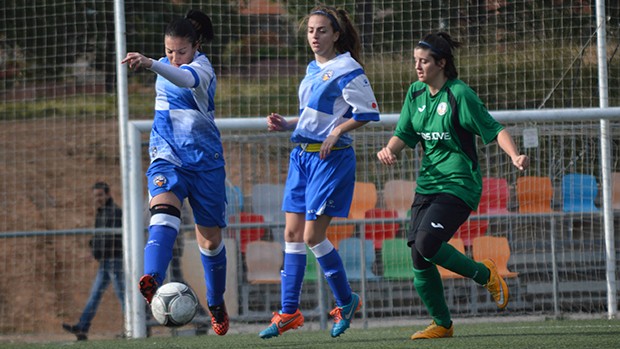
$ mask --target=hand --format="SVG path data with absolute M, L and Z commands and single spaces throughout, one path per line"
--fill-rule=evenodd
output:
M 132 69 L 137 70 L 141 68 L 149 68 L 153 65 L 152 60 L 139 53 L 135 52 L 130 52 L 121 62 L 122 64 L 129 63 L 129 68 Z
M 383 147 L 377 154 L 377 157 L 381 163 L 382 163 L 386 165 L 391 165 L 395 164 L 397 160 L 397 156 L 393 153 L 391 149 L 387 147 Z
M 522 171 L 528 168 L 529 166 L 529 157 L 526 155 L 519 155 L 515 157 L 512 160 L 513 165 Z
M 321 159 L 325 159 L 331 152 L 332 148 L 333 148 L 340 137 L 335 135 L 330 134 L 326 139 L 322 142 L 319 155 Z
M 286 119 L 280 115 L 276 113 L 271 113 L 267 118 L 267 126 L 269 131 L 284 131 L 288 130 L 288 123 Z

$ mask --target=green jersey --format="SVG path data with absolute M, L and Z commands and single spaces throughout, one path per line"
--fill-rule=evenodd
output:
M 420 142 L 425 154 L 417 181 L 417 193 L 426 194 L 449 193 L 463 200 L 472 210 L 476 210 L 479 203 L 482 189 L 482 179 L 478 162 L 475 135 L 480 136 L 485 145 L 494 140 L 503 128 L 489 113 L 475 92 L 461 80 L 454 79 L 448 81 L 434 97 L 425 83 L 419 81 L 412 84 L 408 91 L 394 135 L 413 148 Z

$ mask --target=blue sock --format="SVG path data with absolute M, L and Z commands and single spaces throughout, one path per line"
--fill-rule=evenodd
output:
M 317 256 L 317 259 L 322 269 L 328 283 L 332 291 L 338 306 L 343 306 L 349 304 L 352 299 L 351 290 L 342 261 L 336 249 L 332 249 L 332 251 L 321 257 Z
M 144 250 L 144 274 L 153 275 L 160 286 L 162 284 L 165 278 L 167 269 L 172 257 L 173 246 L 175 242 L 178 232 L 177 230 L 169 226 L 163 225 L 151 225 L 149 228 L 149 235 L 147 243 Z
M 306 255 L 304 254 L 284 253 L 284 266 L 281 275 L 281 295 L 282 313 L 291 314 L 295 313 L 299 306 L 302 285 L 305 272 L 306 262 Z
M 227 265 L 226 250 L 223 242 L 222 241 L 220 247 L 213 251 L 206 251 L 201 248 L 201 259 L 204 271 L 205 280 L 207 289 L 207 300 L 209 306 L 216 306 L 224 303 L 224 296 L 226 281 L 226 273 Z M 213 252 L 217 254 L 211 256 L 204 253 Z M 216 251 L 220 250 L 219 253 Z

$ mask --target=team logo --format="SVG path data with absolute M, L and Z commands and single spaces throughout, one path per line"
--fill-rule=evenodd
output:
M 437 113 L 441 116 L 445 115 L 447 111 L 448 108 L 447 103 L 443 102 L 442 102 L 438 105 L 437 109 Z
M 151 158 L 155 158 L 157 154 L 157 147 L 153 146 L 150 149 Z
M 159 187 L 160 187 L 164 186 L 167 182 L 167 178 L 163 175 L 161 174 L 159 174 L 155 176 L 153 180 L 153 184 Z
M 369 105 L 369 106 L 371 109 L 375 109 L 375 111 L 378 107 L 378 104 L 377 103 L 373 101 L 374 102 L 370 102 Z
M 421 106 L 423 107 L 418 107 L 418 111 L 421 113 L 426 109 L 426 105 Z
M 322 80 L 325 81 L 329 80 L 333 75 L 335 73 L 331 70 L 328 71 L 323 75 Z

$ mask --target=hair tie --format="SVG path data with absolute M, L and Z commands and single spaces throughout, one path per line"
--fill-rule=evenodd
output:
M 327 17 L 331 22 L 333 27 L 334 27 L 334 31 L 336 31 L 340 32 L 341 30 L 339 25 L 335 17 L 329 13 L 325 11 L 321 10 L 316 10 L 318 11 L 314 11 L 309 15 L 314 15 L 318 14 L 319 15 L 323 15 Z

